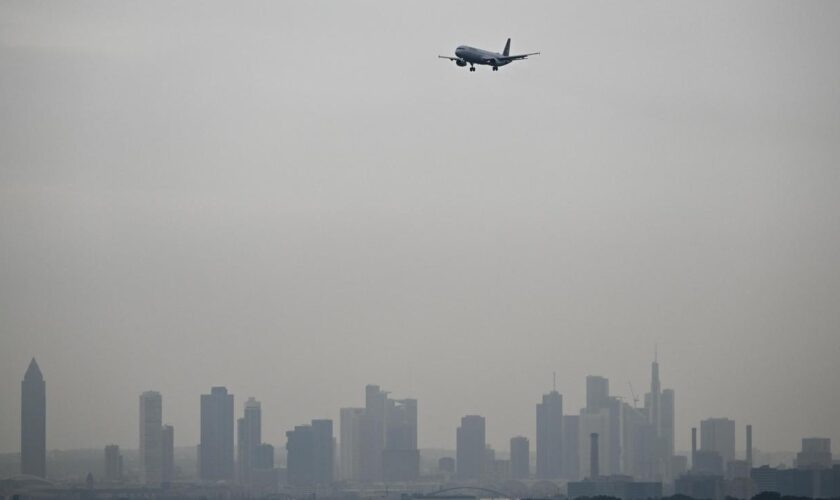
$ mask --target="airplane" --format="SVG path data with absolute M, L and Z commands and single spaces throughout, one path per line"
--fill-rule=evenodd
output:
M 511 39 L 508 38 L 504 49 L 502 53 L 492 52 L 468 46 L 462 45 L 456 48 L 455 53 L 456 57 L 438 55 L 439 58 L 448 59 L 454 61 L 458 67 L 464 67 L 469 63 L 471 72 L 475 71 L 475 64 L 492 66 L 492 71 L 497 71 L 500 66 L 506 65 L 513 61 L 525 59 L 529 56 L 541 54 L 537 52 L 510 56 L 510 47 Z

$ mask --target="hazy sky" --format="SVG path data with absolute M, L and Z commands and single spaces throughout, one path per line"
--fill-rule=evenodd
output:
M 264 440 L 284 447 L 286 430 L 315 418 L 338 418 L 338 407 L 363 405 L 367 382 L 420 401 L 420 447 L 454 447 L 456 427 L 464 414 L 485 414 L 489 442 L 504 451 L 511 435 L 535 436 L 535 406 L 556 371 L 567 414 L 583 406 L 586 374 L 609 376 L 613 393 L 630 398 L 629 380 L 639 395 L 647 390 L 654 345 L 658 342 L 664 387 L 676 389 L 678 449 L 688 447 L 689 428 L 708 416 L 736 418 L 738 448 L 743 449 L 743 424 L 753 423 L 757 448 L 797 450 L 803 436 L 840 437 L 840 10 L 838 2 L 265 2 L 43 2 L 2 0 L 0 12 L 0 452 L 19 450 L 20 381 L 31 357 L 37 357 L 48 384 L 48 448 L 101 447 L 109 443 L 138 446 L 138 394 L 147 389 L 163 393 L 165 423 L 174 424 L 178 447 L 198 441 L 199 395 L 224 384 L 236 395 L 236 415 L 249 395 L 263 401 Z M 437 57 L 463 43 L 500 51 L 510 35 L 514 52 L 542 50 L 542 55 L 493 71 L 483 67 L 473 74 Z

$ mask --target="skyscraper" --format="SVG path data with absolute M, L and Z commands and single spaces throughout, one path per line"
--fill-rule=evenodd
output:
M 161 464 L 161 483 L 166 484 L 171 483 L 174 478 L 174 428 L 170 425 L 164 425 L 161 429 L 161 449 L 162 453 Z
M 486 447 L 485 422 L 484 417 L 476 415 L 463 416 L 456 433 L 456 458 L 457 476 L 461 479 L 478 479 L 484 474 L 484 467 Z
M 365 414 L 365 408 L 341 408 L 340 413 L 340 458 L 339 462 L 340 472 L 340 478 L 346 480 L 359 480 L 361 477 L 360 465 L 361 457 L 361 426 L 362 420 Z
M 104 450 L 105 460 L 105 467 L 104 476 L 107 481 L 114 482 L 118 482 L 122 480 L 123 462 L 119 447 L 118 445 L 107 445 Z
M 722 465 L 724 470 L 729 462 L 735 460 L 735 421 L 727 418 L 711 418 L 701 421 L 700 438 L 700 449 L 705 452 L 710 451 L 718 453 L 722 460 Z
M 146 391 L 139 396 L 139 441 L 140 462 L 143 481 L 148 484 L 160 484 L 162 477 L 162 459 L 163 455 L 161 430 L 162 426 L 162 399 L 160 393 L 153 391 Z
M 287 479 L 290 484 L 296 486 L 310 486 L 314 484 L 329 484 L 333 479 L 333 468 L 334 446 L 332 427 L 332 420 L 312 420 L 311 425 L 296 426 L 294 430 L 286 432 L 287 440 Z
M 361 443 L 359 441 L 361 438 L 361 425 L 365 412 L 365 408 L 342 408 L 340 412 L 341 436 L 339 462 L 339 475 L 341 479 L 360 480 Z
M 46 477 L 46 411 L 45 382 L 36 360 L 33 358 L 28 366 L 21 384 L 21 473 L 42 477 Z
M 201 479 L 208 480 L 231 480 L 234 476 L 234 396 L 228 393 L 226 387 L 213 387 L 210 394 L 201 395 L 200 450 L 199 466 Z
M 333 481 L 334 461 L 335 452 L 334 448 L 333 425 L 333 421 L 329 419 L 316 419 L 311 421 L 311 425 L 313 433 L 313 468 L 315 482 L 319 484 L 328 484 Z
M 536 475 L 538 479 L 556 479 L 560 477 L 562 472 L 563 408 L 562 396 L 555 389 L 549 393 L 542 396 L 542 403 L 536 404 L 536 450 L 537 454 L 536 465 Z
M 511 477 L 514 479 L 527 479 L 530 474 L 530 455 L 529 442 L 527 438 L 522 436 L 517 436 L 510 439 L 510 459 Z
M 675 395 L 672 389 L 661 390 L 660 373 L 657 353 L 655 355 L 651 367 L 651 377 L 650 392 L 645 395 L 645 410 L 647 411 L 648 421 L 650 427 L 649 432 L 652 437 L 653 461 L 652 465 L 653 477 L 648 479 L 663 480 L 670 478 L 670 466 L 674 452 L 675 426 Z
M 249 481 L 250 477 L 250 473 L 253 469 L 256 458 L 257 447 L 261 444 L 261 404 L 251 396 L 244 404 L 244 416 L 237 421 L 237 448 L 239 480 L 243 482 Z
M 609 381 L 604 377 L 592 375 L 586 377 L 586 407 L 589 412 L 594 412 L 607 406 L 609 395 Z M 588 444 L 588 436 L 587 441 Z
M 615 474 L 620 472 L 621 464 L 621 419 L 622 405 L 620 400 L 609 395 L 609 380 L 600 376 L 587 376 L 586 381 L 587 407 L 581 412 L 580 426 L 588 428 L 579 438 L 579 451 L 581 455 L 581 460 L 589 455 L 591 449 L 589 441 L 591 432 L 599 433 L 599 447 L 601 451 L 599 457 L 600 473 L 605 474 Z M 584 462 L 580 462 L 588 467 L 589 461 Z M 604 424 L 599 423 L 604 419 Z
M 286 432 L 287 442 L 286 444 L 287 456 L 286 462 L 287 466 L 287 481 L 290 485 L 299 487 L 311 485 L 315 483 L 314 461 L 314 435 L 311 425 L 296 426 L 293 430 Z
M 382 481 L 382 454 L 385 444 L 385 426 L 387 395 L 378 385 L 367 385 L 365 389 L 365 414 L 361 424 L 360 476 L 362 481 L 369 482 Z
M 565 415 L 563 418 L 563 450 L 562 448 L 563 457 L 561 465 L 562 469 L 562 477 L 567 480 L 576 481 L 580 479 L 579 455 L 579 427 L 580 417 L 577 415 Z
M 419 474 L 419 451 L 417 447 L 417 399 L 396 400 L 388 398 L 386 402 L 385 437 L 385 447 L 382 460 L 383 468 L 383 480 L 388 481 L 411 481 L 416 480 Z

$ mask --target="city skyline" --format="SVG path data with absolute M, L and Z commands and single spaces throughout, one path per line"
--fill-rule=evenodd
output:
M 596 375 L 587 375 L 585 379 L 586 392 L 580 414 L 573 408 L 568 411 L 563 410 L 563 394 L 558 391 L 555 372 L 551 390 L 542 394 L 542 401 L 536 404 L 536 425 L 531 429 L 524 428 L 511 435 L 509 445 L 514 438 L 538 441 L 542 424 L 550 432 L 559 432 L 564 435 L 545 439 L 558 440 L 552 446 L 566 439 L 563 420 L 570 418 L 585 418 L 589 415 L 599 416 L 600 409 L 610 408 L 610 412 L 603 414 L 604 419 L 576 425 L 583 425 L 580 436 L 581 463 L 590 461 L 586 452 L 590 445 L 588 438 L 590 429 L 600 434 L 602 440 L 611 438 L 611 415 L 617 415 L 610 402 L 626 406 L 620 417 L 626 433 L 629 425 L 635 425 L 633 415 L 628 415 L 626 411 L 632 409 L 644 412 L 643 421 L 657 428 L 665 417 L 672 418 L 675 409 L 673 389 L 661 389 L 658 356 L 651 363 L 651 392 L 644 394 L 643 406 L 639 405 L 638 395 L 633 391 L 632 404 L 611 392 L 608 378 Z M 236 397 L 223 386 L 213 386 L 210 393 L 201 395 L 199 427 L 207 422 L 207 435 L 214 448 L 220 447 L 227 451 L 221 452 L 222 462 L 231 461 L 226 464 L 212 465 L 210 475 L 232 479 L 247 476 L 257 447 L 261 445 L 261 402 L 250 396 L 241 404 L 244 409 L 244 417 L 232 418 Z M 352 442 L 358 448 L 360 436 L 369 436 L 372 429 L 381 434 L 381 441 L 374 453 L 378 455 L 388 450 L 437 449 L 457 450 L 457 438 L 448 446 L 420 446 L 418 438 L 418 415 L 416 399 L 390 399 L 391 392 L 381 390 L 379 385 L 366 384 L 366 398 L 368 407 L 382 407 L 382 415 L 371 420 L 364 408 L 345 407 L 337 409 L 338 418 L 314 418 L 312 422 L 334 422 L 336 443 Z M 152 477 L 144 480 L 153 483 L 171 475 L 171 457 L 173 445 L 174 426 L 162 424 L 162 397 L 159 391 L 144 391 L 140 396 L 140 445 L 136 449 L 140 452 L 141 464 L 148 464 L 140 471 L 147 475 L 149 464 L 153 464 Z M 736 459 L 748 458 L 746 447 L 740 448 L 738 443 L 747 438 L 738 431 L 736 421 L 727 417 L 707 416 L 685 428 L 693 432 L 700 429 L 697 452 L 714 451 L 720 454 L 723 464 Z M 671 440 L 680 434 L 669 419 L 669 433 L 661 444 L 667 458 L 676 453 L 694 456 L 692 437 L 687 439 L 689 447 L 676 449 Z M 621 461 L 611 461 L 610 456 L 616 453 L 614 446 L 622 448 L 626 445 L 616 440 L 613 446 L 602 442 L 601 466 L 608 470 L 627 469 L 626 457 Z M 30 385 L 40 383 L 36 397 L 46 399 L 47 393 L 40 368 L 33 357 L 23 378 Z M 559 462 L 552 466 L 552 472 L 539 472 L 538 464 L 544 461 L 537 448 L 533 447 L 534 477 L 563 477 L 565 468 Z M 360 452 L 364 463 L 364 449 L 349 453 L 343 446 L 336 450 L 336 456 L 359 460 Z M 659 409 L 659 400 L 654 396 L 658 391 L 662 394 L 669 394 L 670 405 L 667 412 Z M 547 414 L 549 403 L 562 419 L 549 424 Z M 483 435 L 486 431 L 486 415 L 466 415 L 461 417 L 461 424 L 466 419 L 481 418 Z M 798 444 L 809 439 L 832 439 L 810 435 L 796 438 Z M 27 398 L 32 399 L 34 395 L 28 395 L 25 382 L 21 406 Z M 143 443 L 152 442 L 150 454 L 143 451 Z M 507 449 L 487 440 L 487 445 L 499 450 Z M 764 452 L 792 451 L 757 447 Z M 161 469 L 168 458 L 170 466 L 168 474 Z M 169 453 L 162 453 L 167 434 Z M 343 465 L 336 472 L 338 478 L 344 476 Z M 29 412 L 41 413 L 43 423 L 43 409 L 35 408 Z M 564 447 L 557 451 L 563 456 L 569 453 Z M 358 471 L 352 477 L 363 477 L 365 473 Z M 381 464 L 373 464 L 373 470 L 381 470 Z M 201 442 L 190 443 L 179 446 L 196 446 Z M 352 430 L 343 429 L 345 420 Z M 29 432 L 21 427 L 21 437 Z M 219 456 L 217 451 L 211 451 L 209 456 Z M 662 464 L 653 467 L 662 469 L 669 466 Z M 105 447 L 116 446 L 118 451 L 120 446 L 110 443 Z M 240 441 L 246 441 L 244 448 L 240 448 Z M 382 423 L 387 420 L 394 429 Z M 643 472 L 635 471 L 641 477 L 645 477 Z M 294 426 L 286 434 L 300 427 Z M 378 476 L 371 476 L 366 480 L 373 480 Z M 410 408 L 410 413 L 404 414 L 406 408 Z M 752 424 L 746 424 L 751 433 Z M 277 444 L 266 440 L 264 444 Z M 529 432 L 535 438 L 528 438 Z
M 742 2 L 664 3 L 534 2 L 521 9 L 496 0 L 441 3 L 388 1 L 207 3 L 94 1 L 86 4 L 8 0 L 0 8 L 0 452 L 19 452 L 21 376 L 35 356 L 47 382 L 47 449 L 138 447 L 138 394 L 160 392 L 176 445 L 200 443 L 200 395 L 220 385 L 235 395 L 234 415 L 251 395 L 262 403 L 261 441 L 282 447 L 286 431 L 316 419 L 340 420 L 340 408 L 360 408 L 359 388 L 372 383 L 418 403 L 418 447 L 452 449 L 457 425 L 465 414 L 486 417 L 486 440 L 500 452 L 519 434 L 536 450 L 535 406 L 556 380 L 571 427 L 601 426 L 598 407 L 584 416 L 586 376 L 609 378 L 611 393 L 643 408 L 657 345 L 662 387 L 675 389 L 675 450 L 688 450 L 691 429 L 712 416 L 736 421 L 736 446 L 742 447 L 743 423 L 752 423 L 759 449 L 798 451 L 802 436 L 840 439 L 840 404 L 835 396 L 840 354 L 840 195 L 840 29 L 840 2 Z M 500 50 L 509 37 L 512 51 L 538 49 L 542 55 L 493 71 L 468 72 L 436 57 L 461 44 Z M 605 473 L 617 468 L 615 452 L 603 454 Z M 325 60 L 340 47 L 360 56 Z M 615 431 L 602 442 L 615 450 Z

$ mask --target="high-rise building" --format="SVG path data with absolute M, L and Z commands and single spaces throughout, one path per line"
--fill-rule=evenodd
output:
M 46 477 L 46 405 L 45 382 L 36 360 L 33 358 L 28 366 L 21 384 L 21 473 L 41 477 Z
M 365 408 L 345 408 L 341 410 L 341 432 L 339 474 L 342 478 L 364 482 L 393 481 L 411 481 L 419 476 L 419 452 L 417 448 L 417 401 L 413 399 L 392 399 L 377 385 L 367 385 L 365 389 Z
M 200 450 L 199 470 L 201 479 L 208 480 L 231 480 L 234 476 L 234 396 L 228 393 L 226 387 L 213 387 L 210 394 L 201 395 Z
M 419 474 L 419 451 L 417 447 L 417 399 L 394 400 L 389 398 L 386 401 L 385 438 L 385 447 L 382 458 L 383 470 L 383 477 L 385 481 L 395 482 L 416 480 Z
M 111 482 L 117 482 L 122 481 L 123 461 L 119 446 L 117 445 L 107 445 L 104 450 L 105 465 L 104 476 L 105 480 Z
M 443 457 L 438 460 L 438 472 L 445 474 L 450 477 L 454 476 L 456 472 L 456 462 L 454 458 L 450 457 Z
M 261 443 L 257 448 L 255 454 L 254 469 L 265 470 L 269 470 L 274 468 L 274 448 L 272 445 L 265 443 Z
M 605 433 L 598 430 L 593 431 L 599 433 L 600 445 L 605 452 L 598 459 L 603 462 L 606 468 L 601 472 L 609 471 L 614 474 L 621 471 L 621 418 L 622 404 L 619 399 L 609 395 L 609 380 L 600 376 L 587 376 L 586 383 L 587 405 L 581 415 L 600 415 L 606 413 L 608 429 Z M 580 444 L 580 450 L 588 450 L 589 444 Z M 588 442 L 590 433 L 586 433 L 581 440 Z M 588 451 L 584 452 L 588 457 Z M 587 420 L 591 422 L 592 418 Z
M 724 471 L 727 464 L 735 459 L 735 421 L 727 418 L 710 418 L 705 420 L 701 421 L 700 436 L 700 450 L 717 452 L 721 458 Z
M 526 437 L 518 436 L 510 439 L 510 470 L 512 479 L 527 479 L 530 474 L 530 452 L 529 441 Z
M 594 412 L 603 408 L 607 407 L 609 396 L 609 382 L 607 378 L 600 376 L 591 375 L 586 377 L 586 406 L 587 410 Z
M 153 391 L 146 391 L 139 396 L 139 447 L 141 471 L 143 480 L 146 484 L 155 485 L 160 484 L 162 479 L 162 460 L 163 456 L 162 439 L 162 399 L 160 393 Z
M 481 416 L 475 415 L 463 416 L 456 433 L 456 458 L 457 476 L 461 479 L 478 479 L 483 475 L 486 449 L 485 419 Z
M 161 429 L 161 446 L 162 450 L 161 469 L 161 484 L 168 484 L 172 482 L 174 478 L 174 427 L 170 425 L 164 425 Z
M 830 469 L 832 466 L 832 461 L 831 442 L 829 438 L 803 438 L 801 450 L 797 455 L 796 460 L 796 467 L 800 469 Z
M 387 393 L 381 390 L 379 385 L 367 385 L 365 389 L 365 415 L 361 422 L 360 439 L 361 448 L 360 453 L 360 479 L 365 482 L 377 482 L 382 480 L 383 469 L 382 454 L 385 448 L 385 428 L 387 401 Z
M 562 396 L 555 389 L 549 393 L 542 396 L 542 403 L 536 404 L 536 478 L 541 479 L 556 479 L 562 476 L 563 406 Z
M 579 421 L 579 435 L 578 439 L 581 474 L 585 477 L 593 477 L 591 454 L 591 434 L 598 434 L 598 468 L 597 475 L 609 476 L 618 472 L 612 470 L 610 458 L 613 452 L 612 448 L 611 429 L 610 423 L 611 415 L 609 408 L 605 407 L 595 411 L 586 409 L 581 413 Z
M 660 435 L 664 441 L 664 458 L 671 457 L 675 454 L 675 393 L 673 389 L 664 389 L 662 393 L 660 401 Z
M 293 430 L 286 432 L 287 442 L 286 446 L 287 454 L 286 464 L 287 472 L 287 481 L 290 485 L 299 487 L 312 485 L 315 483 L 314 470 L 314 435 L 311 425 L 296 426 Z
M 311 425 L 313 430 L 314 458 L 314 477 L 317 484 L 330 484 L 333 480 L 335 450 L 334 448 L 333 425 L 333 421 L 329 419 L 316 419 L 311 421 Z
M 244 404 L 244 416 L 237 421 L 237 435 L 238 477 L 241 482 L 247 482 L 250 478 L 250 474 L 254 467 L 254 463 L 256 459 L 256 452 L 258 447 L 261 443 L 261 404 L 251 396 Z
M 675 424 L 675 395 L 672 389 L 661 390 L 658 356 L 655 354 L 651 367 L 651 377 L 650 392 L 645 395 L 645 409 L 650 427 L 650 434 L 653 441 L 651 445 L 654 453 L 652 467 L 653 476 L 646 479 L 663 481 L 672 477 L 670 467 L 674 454 Z
M 578 481 L 581 477 L 579 463 L 579 425 L 580 417 L 577 415 L 565 415 L 563 418 L 563 437 L 562 441 L 563 445 L 562 451 L 563 455 L 562 462 L 562 472 L 561 476 L 565 479 L 572 481 Z
M 340 411 L 340 440 L 339 475 L 342 480 L 357 480 L 361 479 L 360 463 L 361 461 L 361 428 L 362 420 L 365 414 L 365 408 L 342 408 Z
M 316 484 L 328 484 L 332 482 L 333 473 L 334 444 L 331 420 L 313 420 L 310 425 L 297 426 L 291 431 L 287 431 L 287 481 L 294 486 L 310 486 Z

